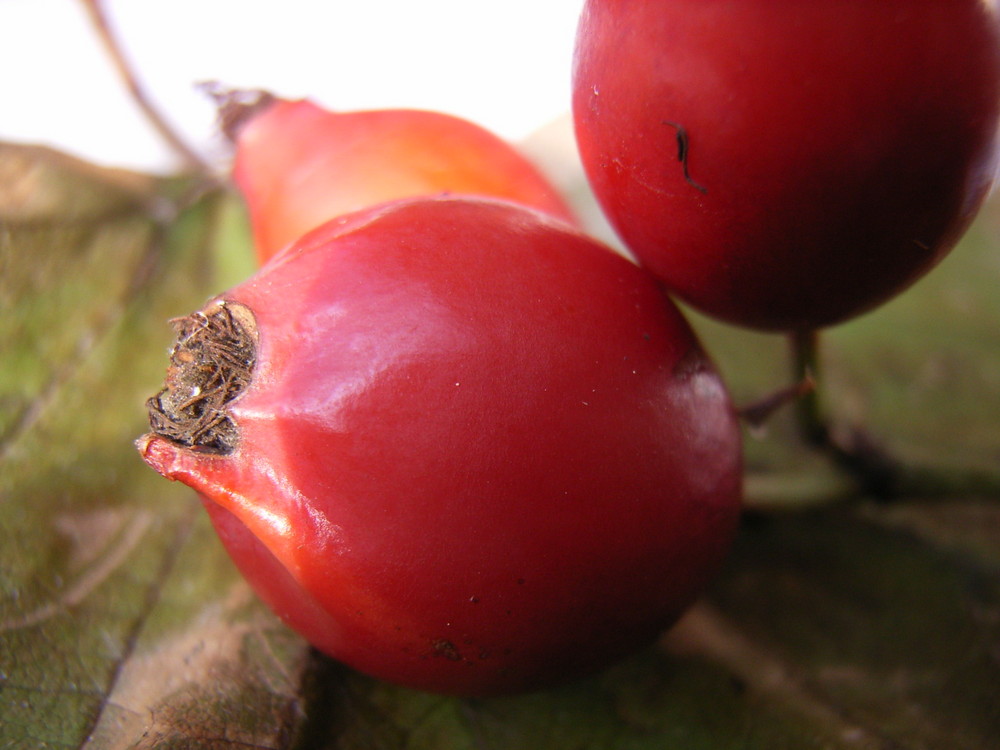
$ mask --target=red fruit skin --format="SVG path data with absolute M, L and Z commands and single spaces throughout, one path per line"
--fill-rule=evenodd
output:
M 395 199 L 446 194 L 483 196 L 506 199 L 541 210 L 572 223 L 577 223 L 570 208 L 539 170 L 508 143 L 476 124 L 447 114 L 420 110 L 394 109 L 338 113 L 326 111 L 311 102 L 278 100 L 240 128 L 232 177 L 248 203 L 258 260 L 264 263 L 286 245 L 333 217 Z
M 741 442 L 737 418 L 723 384 L 683 318 L 651 277 L 633 264 L 555 219 L 497 200 L 431 199 L 394 203 L 327 223 L 220 299 L 252 309 L 260 335 L 253 383 L 228 407 L 242 437 L 228 456 L 198 452 L 150 434 L 138 441 L 144 460 L 162 474 L 198 490 L 226 547 L 259 595 L 316 647 L 360 670 L 392 682 L 437 692 L 486 696 L 528 690 L 586 675 L 651 642 L 698 595 L 725 558 L 738 521 L 741 492 Z
M 678 295 L 699 309 L 729 322 L 764 329 L 810 329 L 833 324 L 870 309 L 897 294 L 938 263 L 962 235 L 990 188 L 996 173 L 1000 61 L 996 4 L 974 0 L 887 0 L 845 3 L 838 0 L 587 0 L 580 20 L 573 72 L 573 111 L 580 154 L 591 184 L 607 216 L 635 255 Z M 686 166 L 679 159 L 678 127 L 683 128 Z

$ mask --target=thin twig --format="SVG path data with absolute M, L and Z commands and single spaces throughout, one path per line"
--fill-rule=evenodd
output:
M 811 375 L 807 374 L 801 380 L 779 389 L 751 403 L 739 408 L 737 412 L 750 429 L 760 429 L 770 420 L 777 411 L 788 405 L 799 402 L 814 391 L 816 385 Z
M 102 0 L 81 0 L 82 5 L 87 12 L 103 46 L 110 59 L 133 99 L 158 133 L 178 155 L 187 167 L 196 171 L 211 174 L 211 167 L 205 159 L 192 148 L 154 105 L 140 83 L 117 38 L 112 30 L 102 4 Z

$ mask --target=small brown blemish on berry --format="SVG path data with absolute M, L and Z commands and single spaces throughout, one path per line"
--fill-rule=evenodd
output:
M 436 639 L 432 642 L 432 649 L 435 656 L 439 656 L 447 659 L 451 661 L 461 661 L 462 657 L 459 651 L 451 641 L 442 638 Z

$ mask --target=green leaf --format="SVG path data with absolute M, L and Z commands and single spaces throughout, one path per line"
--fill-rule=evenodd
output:
M 851 736 L 869 738 L 876 746 L 914 748 L 992 748 L 1000 731 L 1000 651 L 1000 574 L 994 549 L 991 556 L 978 556 L 966 525 L 952 518 L 971 511 L 995 533 L 1000 527 L 1000 507 L 976 504 L 948 514 L 915 506 L 900 509 L 867 508 L 861 513 L 845 510 L 761 520 L 745 529 L 727 574 L 712 596 L 756 649 L 789 666 L 784 679 L 815 704 L 829 707 Z
M 589 680 L 533 694 L 484 701 L 442 697 L 386 685 L 318 655 L 260 604 L 230 564 L 194 494 L 145 468 L 131 442 L 145 430 L 143 400 L 160 388 L 172 335 L 167 319 L 187 313 L 252 271 L 246 220 L 233 196 L 188 178 L 164 180 L 95 168 L 44 149 L 0 144 L 0 684 L 0 748 L 262 748 L 306 750 L 459 748 L 613 750 L 937 748 L 987 750 L 1000 734 L 1000 470 L 1000 430 L 995 423 L 1000 394 L 1000 302 L 994 293 L 1000 273 L 999 203 L 991 204 L 955 253 L 927 279 L 884 308 L 829 332 L 824 353 L 824 401 L 837 429 L 862 428 L 912 471 L 912 495 L 879 505 L 859 495 L 850 477 L 798 441 L 790 409 L 780 413 L 746 444 L 753 501 L 729 564 L 710 591 L 662 641 Z M 725 327 L 691 314 L 739 402 L 747 403 L 788 384 L 790 367 L 784 339 Z M 555 168 L 590 219 L 596 216 L 576 166 L 565 164 L 567 149 L 531 149 L 565 156 Z

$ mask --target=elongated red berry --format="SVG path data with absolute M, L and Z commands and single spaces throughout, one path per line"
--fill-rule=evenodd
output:
M 258 258 L 262 263 L 301 235 L 333 217 L 395 199 L 439 195 L 475 195 L 513 200 L 574 223 L 575 219 L 565 201 L 539 170 L 511 145 L 480 126 L 466 120 L 438 112 L 407 109 L 329 112 L 306 100 L 287 101 L 274 98 L 239 127 L 233 176 L 248 204 Z
M 201 494 L 225 545 L 256 590 L 287 622 L 323 651 L 379 678 L 434 691 L 481 695 L 527 690 L 588 674 L 649 643 L 695 599 L 725 558 L 740 511 L 742 443 L 727 391 L 683 318 L 647 273 L 559 220 L 501 201 L 417 198 L 342 217 L 320 227 L 244 282 L 181 321 L 165 389 L 150 401 L 152 432 L 137 443 L 145 461 L 166 477 L 187 483 Z

